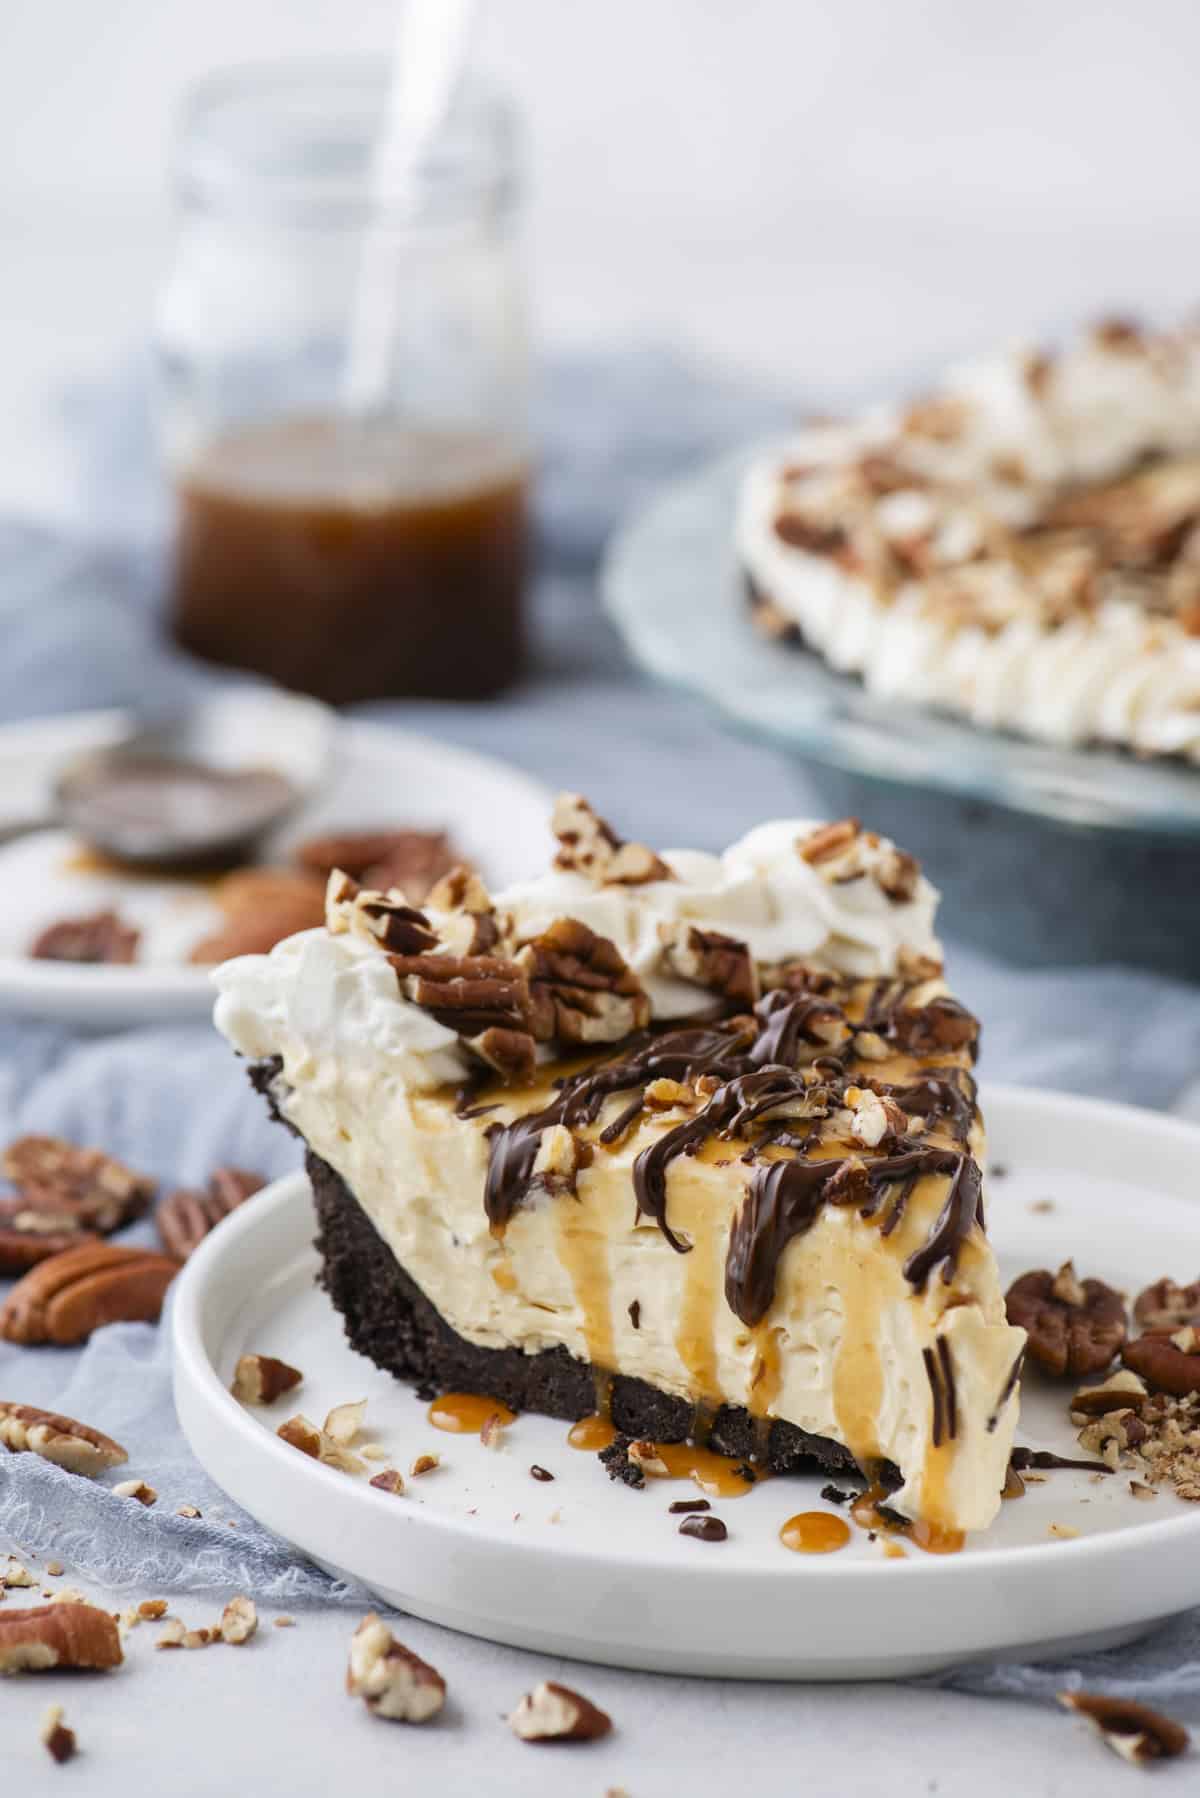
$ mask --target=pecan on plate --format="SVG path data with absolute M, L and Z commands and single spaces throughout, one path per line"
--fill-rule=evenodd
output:
M 121 1445 L 100 1432 L 71 1418 L 34 1407 L 10 1402 L 0 1402 L 0 1444 L 13 1453 L 31 1452 L 81 1477 L 92 1477 L 127 1462 L 127 1452 Z
M 475 1038 L 492 1029 L 523 1031 L 528 1030 L 530 999 L 525 973 L 509 958 L 496 956 L 457 956 L 429 953 L 414 955 L 388 955 L 404 996 L 430 1013 L 440 1023 L 467 1038 Z
M 722 933 L 684 924 L 660 926 L 660 937 L 664 945 L 664 962 L 671 971 L 746 1010 L 751 1010 L 761 996 L 756 963 L 746 943 Z
M 160 1239 L 167 1254 L 178 1260 L 186 1260 L 214 1228 L 262 1187 L 264 1182 L 260 1175 L 232 1167 L 223 1167 L 215 1170 L 210 1177 L 207 1191 L 180 1189 L 165 1197 L 156 1210 L 155 1221 Z
M 0 1311 L 0 1338 L 18 1343 L 69 1345 L 84 1341 L 94 1330 L 112 1322 L 157 1320 L 168 1285 L 180 1268 L 177 1261 L 149 1251 L 93 1242 L 69 1250 L 39 1264 L 15 1284 Z
M 547 930 L 521 948 L 516 959 L 528 980 L 532 1015 L 532 1031 L 537 1040 L 577 1044 L 617 1041 L 650 1023 L 650 1003 L 638 979 L 611 940 L 597 935 L 577 919 L 556 919 Z
M 336 868 L 344 871 L 363 886 L 384 891 L 394 888 L 401 890 L 412 904 L 422 904 L 436 882 L 464 861 L 445 832 L 408 829 L 379 828 L 327 834 L 309 839 L 298 846 L 294 856 L 299 868 L 326 878 Z
M 1200 1279 L 1182 1287 L 1169 1277 L 1164 1277 L 1142 1291 L 1135 1300 L 1132 1314 L 1145 1332 L 1165 1331 L 1169 1333 L 1190 1325 L 1200 1325 Z
M 1190 1324 L 1172 1334 L 1148 1332 L 1124 1345 L 1120 1354 L 1125 1365 L 1155 1391 L 1181 1398 L 1200 1391 L 1200 1331 Z
M 587 800 L 576 794 L 562 793 L 556 801 L 550 825 L 560 844 L 554 865 L 562 870 L 579 873 L 598 884 L 638 885 L 674 878 L 666 863 L 645 845 L 623 841 L 606 821 L 597 815 Z
M 286 869 L 250 868 L 228 875 L 213 888 L 212 899 L 225 915 L 225 924 L 215 933 L 194 946 L 188 959 L 193 963 L 209 964 L 244 954 L 269 952 L 279 941 L 301 931 L 317 927 L 325 921 L 325 892 L 323 882 L 314 875 Z
M 83 964 L 126 965 L 134 962 L 140 937 L 140 930 L 125 923 L 114 910 L 109 909 L 85 916 L 57 921 L 41 931 L 29 948 L 30 958 Z
M 60 1218 L 72 1218 L 81 1229 L 110 1234 L 144 1213 L 156 1189 L 153 1181 L 98 1149 L 79 1148 L 56 1137 L 30 1134 L 11 1142 L 0 1159 L 0 1172 L 18 1188 L 22 1210 L 39 1211 Z
M 1033 1270 L 1017 1278 L 1006 1295 L 1007 1320 L 1029 1332 L 1028 1354 L 1051 1374 L 1079 1376 L 1108 1368 L 1127 1334 L 1124 1296 L 1097 1279 L 1079 1280 L 1070 1261 L 1055 1274 L 1047 1270 Z

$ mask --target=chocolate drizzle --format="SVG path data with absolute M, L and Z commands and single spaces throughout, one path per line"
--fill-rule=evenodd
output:
M 932 1444 L 935 1448 L 940 1447 L 943 1441 L 954 1441 L 957 1435 L 957 1394 L 950 1346 L 945 1336 L 938 1336 L 935 1347 L 922 1349 L 922 1357 L 933 1400 Z
M 861 1070 L 848 1074 L 853 1026 L 827 993 L 807 989 L 770 991 L 758 1004 L 755 1015 L 629 1039 L 624 1054 L 564 1080 L 555 1098 L 542 1110 L 485 1128 L 490 1154 L 483 1202 L 492 1230 L 498 1234 L 538 1182 L 534 1172 L 542 1132 L 558 1124 L 573 1128 L 594 1124 L 608 1100 L 626 1094 L 629 1099 L 599 1135 L 604 1145 L 620 1140 L 643 1112 L 645 1087 L 657 1078 L 687 1083 L 710 1077 L 703 1107 L 656 1138 L 634 1159 L 633 1184 L 638 1211 L 655 1223 L 676 1253 L 687 1253 L 692 1245 L 672 1228 L 668 1215 L 668 1174 L 679 1156 L 695 1156 L 709 1138 L 752 1138 L 742 1157 L 752 1168 L 742 1206 L 732 1224 L 725 1276 L 725 1295 L 734 1312 L 750 1326 L 760 1321 L 772 1303 L 780 1260 L 791 1239 L 808 1231 L 827 1203 L 854 1204 L 888 1236 L 899 1226 L 918 1180 L 933 1174 L 950 1177 L 947 1198 L 926 1241 L 904 1262 L 904 1276 L 919 1289 L 937 1268 L 948 1283 L 965 1237 L 982 1218 L 980 1169 L 964 1147 L 976 1110 L 972 1075 L 955 1066 L 925 1068 L 905 1086 L 889 1084 Z M 961 1148 L 924 1143 L 873 1159 L 851 1154 L 820 1161 L 803 1160 L 821 1119 L 841 1106 L 846 1086 L 854 1082 L 893 1097 L 905 1112 L 941 1126 Z M 863 1025 L 891 1041 L 961 1047 L 974 1020 L 954 1002 L 938 998 L 916 1008 L 907 1002 L 911 987 L 880 981 L 870 994 Z M 953 1381 L 943 1381 L 944 1423 L 952 1429 Z M 769 1146 L 783 1146 L 802 1157 L 765 1161 L 760 1155 Z M 842 1026 L 844 1045 L 830 1045 Z

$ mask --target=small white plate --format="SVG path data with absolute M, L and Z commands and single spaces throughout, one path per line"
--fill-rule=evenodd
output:
M 208 969 L 187 964 L 188 949 L 222 922 L 202 885 L 71 868 L 80 844 L 63 832 L 36 832 L 0 847 L 0 1012 L 23 1012 L 97 1029 L 202 1016 L 211 1010 L 213 995 Z M 391 824 L 446 829 L 496 888 L 544 865 L 548 854 L 550 798 L 541 784 L 497 761 L 379 724 L 343 721 L 336 729 L 331 775 L 325 791 L 295 815 L 273 845 L 284 860 L 295 843 L 320 831 Z M 42 815 L 56 768 L 69 756 L 122 735 L 128 722 L 120 712 L 99 712 L 0 727 L 0 821 Z M 39 931 L 59 919 L 84 915 L 111 907 L 153 936 L 155 960 L 129 966 L 93 966 L 30 959 L 25 951 Z
M 201 1463 L 238 1503 L 320 1563 L 346 1571 L 407 1612 L 498 1642 L 627 1667 L 741 1678 L 833 1679 L 906 1677 L 972 1658 L 1043 1658 L 1131 1639 L 1155 1622 L 1200 1602 L 1200 1509 L 1164 1491 L 1152 1504 L 1131 1497 L 1128 1477 L 1057 1471 L 1003 1508 L 997 1524 L 955 1556 L 889 1559 L 857 1529 L 850 1547 L 827 1557 L 798 1557 L 780 1546 L 778 1528 L 793 1512 L 822 1506 L 818 1476 L 768 1480 L 736 1501 L 712 1500 L 730 1535 L 716 1546 L 680 1536 L 667 1504 L 693 1492 L 688 1485 L 653 1481 L 640 1493 L 611 1483 L 595 1456 L 570 1449 L 564 1423 L 528 1414 L 515 1422 L 500 1452 L 486 1451 L 475 1437 L 438 1434 L 414 1394 L 346 1347 L 339 1318 L 315 1284 L 308 1183 L 296 1175 L 268 1189 L 211 1235 L 185 1269 L 174 1300 L 175 1395 L 182 1426 Z M 990 1181 L 990 1227 L 1005 1278 L 1074 1256 L 1081 1271 L 1134 1290 L 1169 1271 L 1190 1275 L 1200 1264 L 1200 1211 L 1194 1201 L 1200 1130 L 1150 1113 L 1053 1094 L 998 1088 L 986 1094 L 993 1163 L 1008 1170 Z M 367 1432 L 405 1474 L 417 1453 L 436 1450 L 444 1463 L 398 1498 L 305 1458 L 272 1433 L 295 1410 L 319 1422 L 334 1404 L 367 1397 Z M 305 1384 L 268 1411 L 242 1409 L 227 1390 L 239 1354 L 273 1353 L 302 1368 Z M 1065 1411 L 1066 1388 L 1026 1379 L 1019 1442 L 1081 1456 Z M 553 1471 L 553 1485 L 530 1478 L 532 1462 Z M 1051 1537 L 1051 1524 L 1079 1532 L 1077 1539 Z

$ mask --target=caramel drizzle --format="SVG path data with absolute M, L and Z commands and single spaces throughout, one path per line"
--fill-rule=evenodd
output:
M 565 1079 L 553 1101 L 539 1111 L 485 1128 L 490 1153 L 483 1201 L 492 1230 L 498 1235 L 535 1185 L 534 1167 L 541 1135 L 548 1127 L 592 1125 L 610 1097 L 634 1095 L 601 1133 L 601 1142 L 617 1141 L 641 1114 L 645 1086 L 658 1077 L 693 1083 L 702 1073 L 721 1081 L 700 1111 L 666 1132 L 637 1156 L 632 1172 L 638 1212 L 652 1219 L 677 1254 L 692 1249 L 667 1219 L 668 1171 L 677 1156 L 695 1156 L 709 1137 L 759 1133 L 742 1159 L 753 1163 L 764 1148 L 775 1143 L 804 1153 L 811 1138 L 762 1117 L 793 1099 L 836 1103 L 849 1079 L 845 1063 L 852 1047 L 817 1055 L 803 1072 L 774 1059 L 825 1039 L 817 1027 L 849 1019 L 823 994 L 779 990 L 760 1000 L 755 1016 L 632 1038 L 624 1055 Z M 949 1283 L 963 1242 L 976 1221 L 983 1227 L 980 1170 L 968 1151 L 929 1144 L 867 1161 L 856 1155 L 816 1162 L 789 1160 L 756 1164 L 731 1231 L 725 1274 L 726 1298 L 737 1315 L 752 1327 L 762 1319 L 773 1300 L 779 1260 L 791 1239 L 812 1227 L 825 1203 L 856 1203 L 862 1216 L 876 1216 L 886 1197 L 890 1207 L 880 1226 L 884 1236 L 896 1229 L 918 1180 L 931 1173 L 950 1176 L 950 1191 L 927 1239 L 904 1263 L 904 1276 L 919 1290 L 937 1267 Z M 897 1047 L 935 1045 L 941 1020 L 959 1034 L 972 1022 L 958 1002 L 938 997 L 926 1007 L 906 1007 L 904 983 L 880 981 L 870 994 L 861 1026 L 893 1040 Z M 929 1068 L 908 1085 L 879 1087 L 964 1142 L 974 1116 L 975 1082 L 963 1069 Z

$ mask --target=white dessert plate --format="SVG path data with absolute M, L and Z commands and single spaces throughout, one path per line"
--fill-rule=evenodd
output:
M 856 1528 L 850 1546 L 824 1557 L 795 1555 L 779 1543 L 779 1526 L 796 1511 L 827 1508 L 820 1476 L 769 1479 L 736 1500 L 711 1500 L 730 1536 L 716 1545 L 681 1536 L 667 1505 L 697 1492 L 686 1482 L 651 1481 L 640 1493 L 610 1482 L 595 1455 L 570 1448 L 565 1423 L 531 1415 L 518 1418 L 495 1453 L 473 1436 L 438 1433 L 414 1393 L 347 1348 L 338 1316 L 316 1286 L 308 1183 L 298 1174 L 275 1184 L 214 1231 L 187 1266 L 174 1297 L 175 1395 L 182 1426 L 201 1463 L 237 1502 L 316 1561 L 355 1576 L 385 1600 L 423 1618 L 501 1643 L 626 1667 L 741 1678 L 827 1679 L 908 1677 L 972 1658 L 1042 1658 L 1120 1643 L 1200 1600 L 1200 1508 L 1163 1491 L 1151 1504 L 1132 1497 L 1129 1476 L 1057 1470 L 1004 1507 L 996 1524 L 954 1556 L 930 1556 L 909 1545 L 898 1560 Z M 1189 1277 L 1200 1264 L 1200 1208 L 1195 1201 L 1200 1129 L 1152 1114 L 1054 1094 L 997 1087 L 984 1095 L 993 1155 L 989 1224 L 1005 1278 L 1074 1256 L 1081 1271 L 1134 1290 L 1167 1272 Z M 443 1464 L 395 1497 L 310 1460 L 275 1437 L 277 1425 L 297 1410 L 319 1422 L 334 1404 L 367 1398 L 366 1432 L 404 1474 L 421 1452 L 439 1452 Z M 304 1385 L 270 1409 L 246 1410 L 227 1391 L 239 1354 L 272 1353 L 303 1369 Z M 1019 1442 L 1080 1457 L 1064 1402 L 1068 1389 L 1027 1378 Z M 532 1479 L 532 1463 L 552 1471 L 553 1484 Z
M 897 786 L 925 789 L 994 803 L 1027 815 L 1111 833 L 1151 833 L 1189 843 L 1200 834 L 1200 779 L 1195 768 L 1165 760 L 1145 761 L 1099 748 L 1062 748 L 987 729 L 924 708 L 868 693 L 858 680 L 831 669 L 818 655 L 763 639 L 753 628 L 733 538 L 739 483 L 754 451 L 714 462 L 662 491 L 623 525 L 609 547 L 602 583 L 605 604 L 638 665 L 654 677 L 702 695 L 733 728 L 784 746 L 835 769 Z
M 201 882 L 159 880 L 90 868 L 77 840 L 63 831 L 41 831 L 0 846 L 0 1010 L 54 1018 L 95 1029 L 204 1016 L 211 1011 L 213 994 L 208 969 L 187 963 L 190 947 L 219 927 L 222 920 Z M 295 814 L 270 847 L 282 861 L 307 834 L 387 824 L 447 829 L 494 887 L 505 884 L 546 863 L 550 798 L 541 784 L 499 762 L 380 724 L 348 721 L 337 724 L 329 780 L 319 795 Z M 55 770 L 71 755 L 121 736 L 129 725 L 124 714 L 110 710 L 0 727 L 0 821 L 42 815 Z M 127 966 L 94 966 L 29 959 L 27 948 L 41 929 L 61 919 L 87 915 L 111 907 L 140 929 L 152 946 L 153 959 Z

